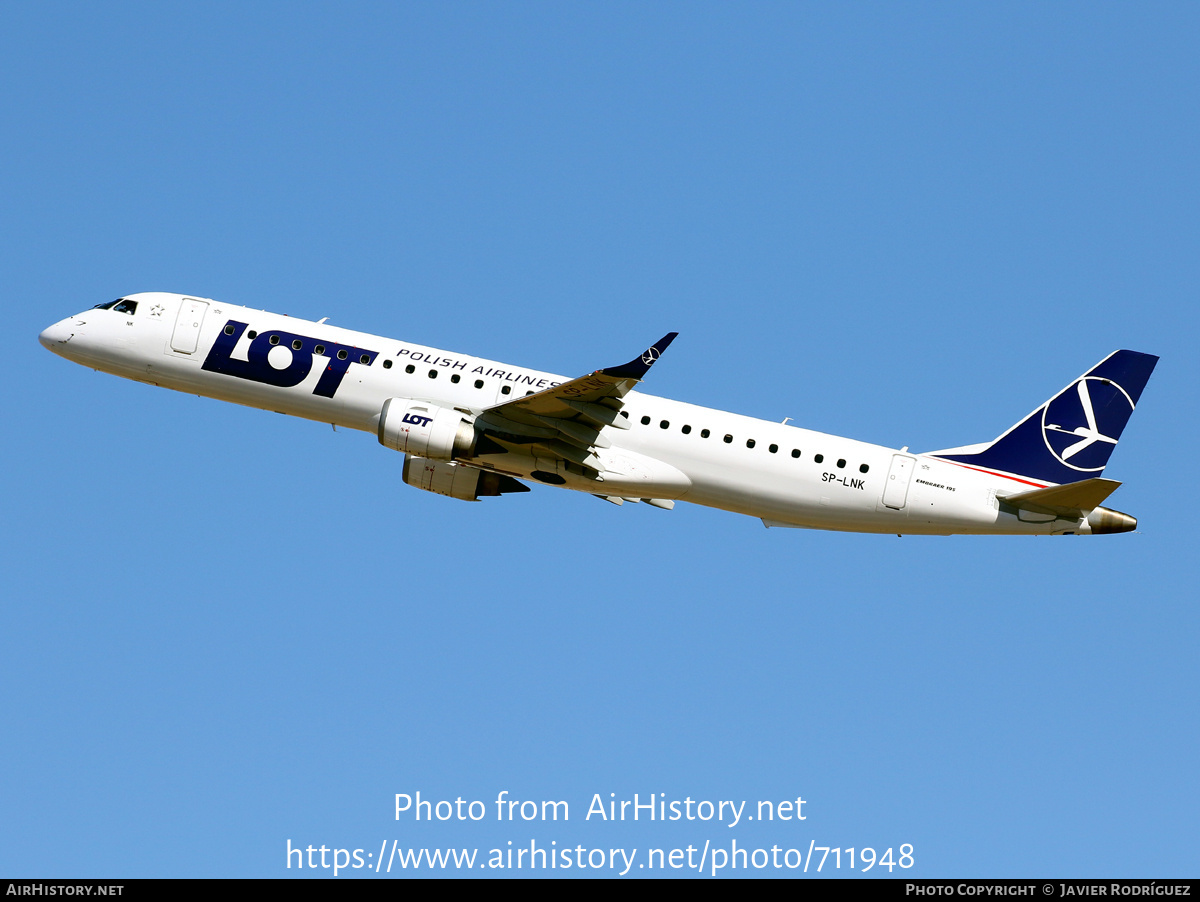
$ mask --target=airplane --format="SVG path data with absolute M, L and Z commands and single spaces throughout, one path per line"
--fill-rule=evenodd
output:
M 333 326 L 188 295 L 148 292 L 128 295 L 59 321 L 39 334 L 40 342 L 53 353 L 88 367 L 153 385 L 374 433 L 384 447 L 404 454 L 402 481 L 416 488 L 465 501 L 531 490 L 526 482 L 582 491 L 618 505 L 634 501 L 669 510 L 680 500 L 760 518 L 765 526 L 892 534 L 1088 535 L 1135 530 L 1135 517 L 1100 505 L 1121 483 L 1100 476 L 1159 358 L 1130 350 L 1116 350 L 993 441 L 920 454 L 649 395 L 635 389 L 677 336 L 672 331 L 627 363 L 572 378 Z

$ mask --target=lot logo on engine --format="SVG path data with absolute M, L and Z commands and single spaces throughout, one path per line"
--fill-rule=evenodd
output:
M 301 383 L 311 373 L 315 357 L 322 357 L 325 367 L 313 391 L 314 395 L 333 398 L 351 364 L 370 365 L 377 356 L 377 352 L 321 340 L 280 330 L 270 330 L 253 337 L 246 350 L 246 359 L 236 359 L 232 356 L 248 324 L 230 320 L 222 330 L 202 365 L 204 370 L 280 387 L 292 387 Z

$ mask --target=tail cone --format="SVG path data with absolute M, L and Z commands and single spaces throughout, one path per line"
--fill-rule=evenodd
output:
M 1097 507 L 1089 513 L 1087 520 L 1093 534 L 1105 534 L 1129 532 L 1136 529 L 1137 521 L 1135 517 L 1121 512 L 1101 507 Z

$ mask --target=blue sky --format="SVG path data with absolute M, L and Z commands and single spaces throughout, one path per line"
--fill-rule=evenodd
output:
M 1193 525 L 1197 483 L 1179 452 L 1196 446 L 1200 13 L 1187 4 L 724 4 L 38 4 L 6 6 L 0 31 L 0 284 L 9 321 L 0 628 L 0 873 L 17 876 L 286 876 L 285 841 L 334 847 L 568 845 L 661 849 L 711 842 L 916 849 L 912 876 L 1195 876 L 1197 866 L 1200 669 Z M 1106 475 L 1127 482 L 1110 503 L 1139 517 L 1139 534 L 1089 538 L 915 538 L 769 530 L 753 519 L 680 504 L 672 513 L 548 489 L 466 505 L 404 486 L 398 457 L 364 435 L 135 384 L 68 364 L 37 345 L 41 328 L 81 308 L 144 289 L 203 295 L 570 375 L 621 362 L 669 329 L 681 334 L 645 386 L 650 392 L 889 445 L 931 449 L 992 438 L 1115 347 L 1163 357 Z M 607 824 L 582 820 L 593 794 L 634 795 L 719 800 L 806 799 L 803 824 Z M 438 799 L 567 799 L 569 825 L 395 821 L 395 793 Z

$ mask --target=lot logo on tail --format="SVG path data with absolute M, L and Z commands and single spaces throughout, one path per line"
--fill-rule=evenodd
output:
M 1046 404 L 1042 412 L 1042 435 L 1047 448 L 1064 465 L 1080 472 L 1097 472 L 1102 471 L 1134 408 L 1134 401 L 1122 387 L 1109 379 L 1093 376 L 1086 376 Z

